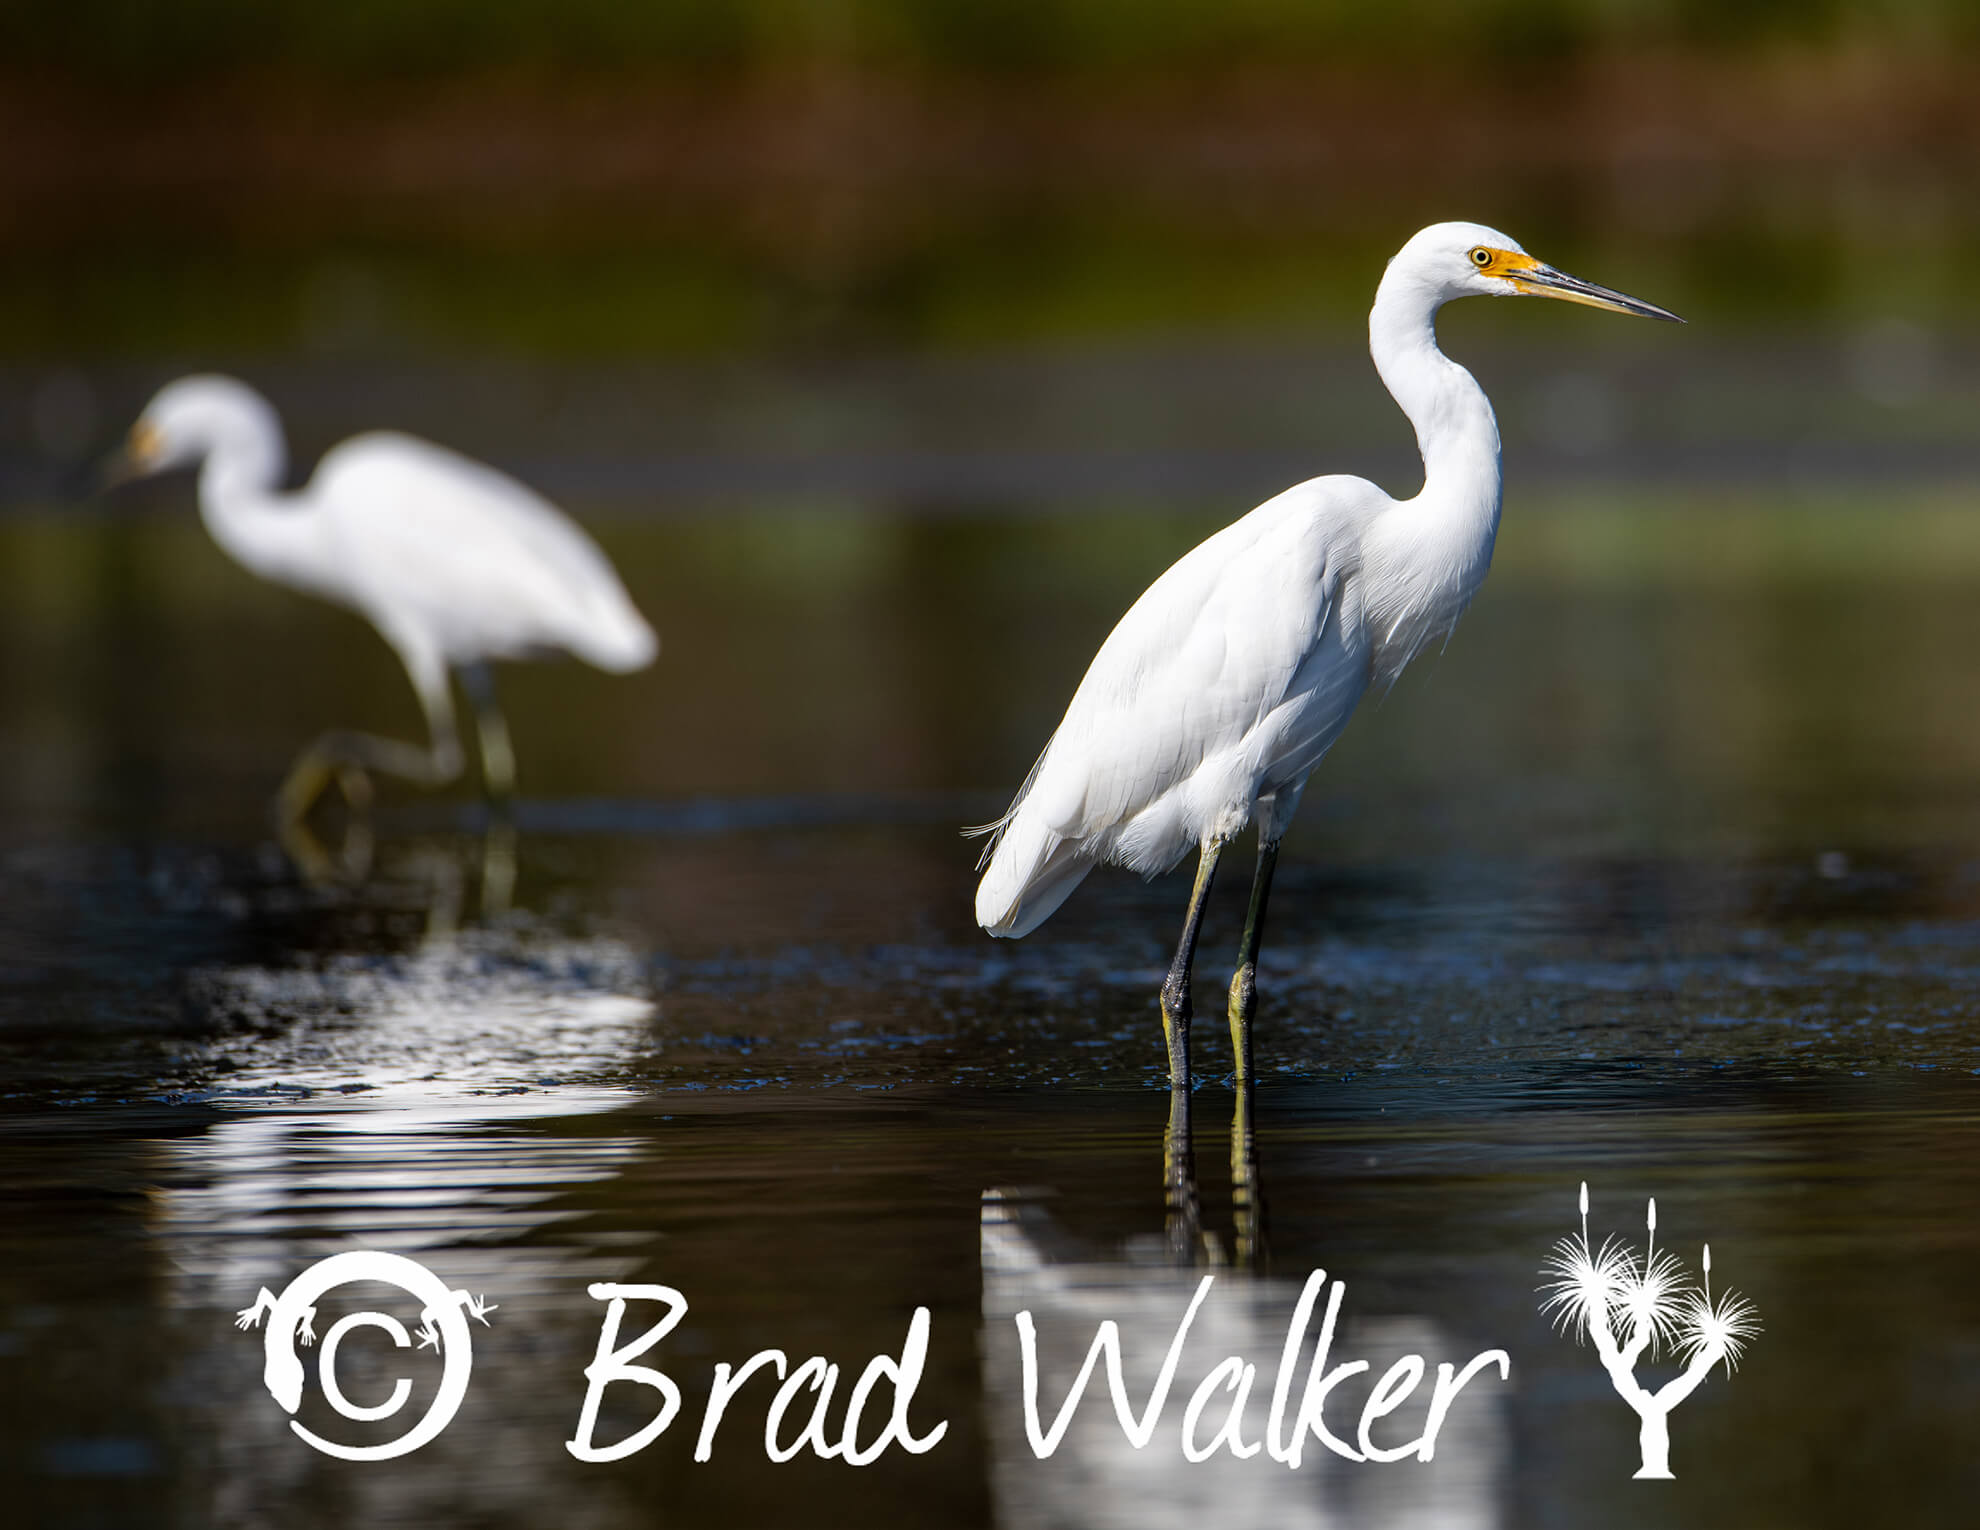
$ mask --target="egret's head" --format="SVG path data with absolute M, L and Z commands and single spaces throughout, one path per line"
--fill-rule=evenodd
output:
M 212 451 L 229 448 L 263 451 L 271 441 L 278 454 L 281 448 L 280 424 L 271 406 L 254 390 L 230 377 L 199 375 L 180 379 L 161 389 L 144 409 L 110 468 L 113 481 L 148 475 L 195 463 Z
M 1465 296 L 1529 296 L 1554 298 L 1623 313 L 1681 323 L 1679 316 L 1645 302 L 1570 276 L 1530 256 L 1515 240 L 1487 226 L 1463 221 L 1431 225 L 1413 236 L 1391 262 L 1391 275 L 1415 282 L 1431 290 L 1440 301 Z

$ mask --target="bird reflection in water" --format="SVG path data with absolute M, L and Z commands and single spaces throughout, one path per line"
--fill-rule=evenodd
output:
M 464 852 L 455 845 L 423 844 L 401 859 L 395 870 L 399 877 L 427 886 L 428 935 L 445 937 L 460 928 L 466 900 L 469 865 L 473 863 L 478 884 L 478 909 L 482 920 L 498 919 L 512 910 L 517 872 L 517 831 L 511 816 L 498 805 L 488 812 L 474 846 Z M 306 883 L 315 888 L 341 888 L 360 892 L 373 883 L 377 845 L 370 816 L 355 799 L 347 798 L 348 810 L 334 851 L 318 834 L 307 817 L 281 819 L 277 828 L 280 845 Z
M 1203 1227 L 1200 1190 L 1196 1179 L 1191 1094 L 1179 1081 L 1172 1080 L 1168 1120 L 1164 1136 L 1165 1242 L 1171 1261 L 1180 1265 L 1226 1262 L 1216 1234 Z M 1233 1212 L 1233 1235 L 1230 1262 L 1241 1270 L 1262 1266 L 1266 1253 L 1266 1211 L 1255 1137 L 1252 1084 L 1248 1072 L 1237 1075 L 1231 1128 L 1229 1161 Z
M 640 1094 L 628 1080 L 652 1046 L 656 1010 L 646 952 L 610 934 L 576 932 L 514 902 L 516 837 L 500 823 L 478 838 L 389 841 L 359 882 L 326 899 L 309 955 L 205 967 L 187 985 L 192 1004 L 214 1017 L 209 1125 L 163 1143 L 150 1173 L 149 1232 L 169 1273 L 168 1304 L 183 1313 L 174 1378 L 195 1438 L 206 1441 L 188 1490 L 209 1497 L 215 1523 L 287 1523 L 315 1492 L 321 1459 L 288 1437 L 289 1419 L 260 1382 L 261 1344 L 243 1341 L 227 1316 L 326 1256 L 358 1246 L 402 1254 L 499 1303 L 495 1340 L 476 1345 L 476 1394 L 486 1399 L 420 1452 L 417 1469 L 360 1472 L 339 1486 L 343 1513 L 362 1523 L 564 1523 L 585 1482 L 565 1451 L 573 1355 L 587 1354 L 597 1323 L 590 1303 L 570 1298 L 592 1280 L 626 1278 L 638 1263 L 622 1245 L 591 1240 L 573 1199 L 618 1177 L 644 1145 L 638 1129 L 576 1123 L 626 1109 Z M 376 1425 L 390 1439 L 424 1408 L 436 1382 L 433 1359 L 379 1343 L 350 1345 L 341 1360 L 351 1397 L 384 1398 L 406 1376 L 416 1391 L 404 1417 Z M 637 1505 L 594 1488 L 583 1499 L 590 1525 L 643 1524 Z M 362 1427 L 331 1415 L 314 1383 L 303 1405 L 317 1434 L 367 1444 Z M 361 1284 L 324 1311 L 319 1330 L 382 1294 Z
M 1237 1409 L 1236 1436 L 1248 1446 L 1294 1437 L 1310 1366 L 1324 1374 L 1342 1361 L 1366 1361 L 1368 1368 L 1332 1391 L 1323 1418 L 1349 1442 L 1377 1379 L 1409 1355 L 1461 1364 L 1470 1347 L 1436 1320 L 1424 1316 L 1359 1317 L 1344 1290 L 1344 1272 L 1333 1269 L 1329 1294 L 1301 1303 L 1309 1272 L 1288 1279 L 1269 1276 L 1266 1221 L 1249 1069 L 1237 1079 L 1229 1141 L 1233 1223 L 1230 1247 L 1204 1221 L 1195 1167 L 1190 1093 L 1173 1086 L 1164 1138 L 1165 1218 L 1161 1237 L 1135 1238 L 1111 1253 L 1093 1249 L 1051 1215 L 1044 1192 L 1004 1189 L 983 1192 L 980 1221 L 983 1321 L 981 1340 L 998 1523 L 1014 1526 L 1149 1530 L 1216 1523 L 1222 1530 L 1318 1530 L 1365 1523 L 1436 1525 L 1441 1530 L 1492 1530 L 1499 1522 L 1499 1487 L 1507 1455 L 1507 1428 L 1498 1394 L 1489 1382 L 1468 1389 L 1434 1427 L 1427 1387 L 1381 1420 L 1381 1444 L 1389 1450 L 1431 1428 L 1432 1460 L 1350 1461 L 1307 1437 L 1295 1468 L 1259 1447 L 1242 1456 L 1227 1447 L 1192 1461 L 1186 1452 L 1215 1436 L 1227 1406 Z M 1175 1345 L 1174 1382 L 1143 1446 L 1134 1445 L 1111 1397 L 1106 1365 L 1097 1365 L 1056 1446 L 1041 1455 L 1028 1418 L 1049 1437 L 1104 1322 L 1118 1324 L 1124 1398 L 1146 1425 L 1164 1364 Z M 1231 1356 L 1257 1367 L 1249 1389 L 1216 1385 L 1199 1421 L 1191 1410 L 1195 1394 Z M 1281 1367 L 1292 1367 L 1284 1413 L 1276 1425 L 1271 1416 Z M 1022 1313 L 1036 1339 L 1028 1360 L 1016 1327 Z M 1341 1299 L 1340 1329 L 1320 1311 Z
M 1256 1194 L 1240 1213 L 1235 1265 L 1219 1266 L 1218 1240 L 1190 1222 L 1194 1204 L 1171 1205 L 1165 1238 L 1130 1241 L 1114 1253 L 1094 1251 L 1057 1223 L 1036 1192 L 989 1190 L 981 1205 L 982 1360 L 997 1523 L 1029 1530 L 1198 1530 L 1325 1530 L 1363 1524 L 1435 1525 L 1440 1530 L 1497 1530 L 1509 1442 L 1507 1422 L 1495 1379 L 1468 1387 L 1435 1427 L 1427 1386 L 1381 1417 L 1377 1441 L 1389 1451 L 1432 1433 L 1434 1459 L 1346 1460 L 1300 1427 L 1309 1376 L 1358 1360 L 1368 1367 L 1327 1392 L 1323 1418 L 1341 1440 L 1350 1442 L 1380 1379 L 1398 1365 L 1462 1363 L 1470 1348 L 1444 1324 L 1426 1316 L 1358 1316 L 1337 1272 L 1316 1307 L 1343 1296 L 1339 1326 L 1302 1302 L 1304 1281 L 1261 1274 Z M 1129 1437 L 1103 1363 L 1076 1400 L 1071 1393 L 1103 1323 L 1117 1324 L 1123 1402 L 1149 1431 L 1140 1447 Z M 1241 1457 L 1226 1444 L 1190 1460 L 1221 1433 L 1227 1409 L 1236 1411 L 1230 1430 L 1249 1450 Z M 1283 1413 L 1274 1426 L 1274 1395 L 1282 1366 L 1292 1367 Z M 1272 1453 L 1294 1437 L 1305 1440 L 1295 1466 Z M 1256 1367 L 1251 1386 L 1241 1391 L 1233 1373 L 1237 1362 Z M 1157 1403 L 1162 1369 L 1173 1353 L 1172 1385 Z M 1026 1357 L 1020 1314 L 1035 1337 Z M 1052 1442 L 1063 1409 L 1066 1429 Z
M 203 1132 L 159 1144 L 146 1229 L 164 1272 L 160 1300 L 172 1315 L 169 1384 L 184 1437 L 196 1441 L 174 1483 L 180 1501 L 203 1506 L 202 1522 L 245 1525 L 307 1522 L 325 1493 L 324 1458 L 300 1445 L 263 1383 L 260 1336 L 245 1338 L 228 1318 L 263 1286 L 277 1293 L 318 1259 L 360 1247 L 405 1254 L 447 1281 L 499 1295 L 492 1334 L 476 1329 L 473 1404 L 417 1456 L 415 1468 L 349 1471 L 334 1483 L 338 1519 L 367 1524 L 567 1524 L 575 1502 L 600 1529 L 645 1523 L 635 1505 L 586 1481 L 559 1444 L 568 1428 L 569 1356 L 587 1352 L 594 1315 L 570 1295 L 588 1280 L 625 1278 L 638 1264 L 628 1250 L 593 1246 L 574 1223 L 573 1201 L 611 1182 L 640 1151 L 637 1134 L 561 1123 L 622 1109 L 630 1095 L 602 1088 L 436 1100 L 404 1087 L 286 1106 L 227 1111 Z M 387 1397 L 402 1376 L 413 1390 L 403 1414 L 373 1426 L 332 1415 L 315 1378 L 322 1344 L 307 1352 L 312 1379 L 299 1416 L 321 1435 L 355 1445 L 399 1435 L 430 1405 L 440 1364 L 431 1355 L 382 1343 L 347 1345 L 337 1371 L 352 1398 Z M 342 1313 L 375 1306 L 413 1317 L 392 1289 L 364 1282 L 332 1294 L 317 1321 L 324 1334 Z
M 189 974 L 186 986 L 193 1007 L 224 1019 L 210 1041 L 227 1099 L 277 1088 L 308 1093 L 363 1091 L 376 1100 L 404 1090 L 409 1101 L 458 1098 L 482 1093 L 624 1082 L 654 1048 L 655 1004 L 649 953 L 613 933 L 573 928 L 515 903 L 517 841 L 513 827 L 499 821 L 474 838 L 395 841 L 362 881 L 334 889 L 318 907 L 321 921 L 306 957 L 208 966 Z

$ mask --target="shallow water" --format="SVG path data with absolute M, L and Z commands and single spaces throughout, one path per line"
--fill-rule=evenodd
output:
M 1315 781 L 1281 875 L 1264 965 L 1255 1102 L 1261 1215 L 1234 1197 L 1226 1162 L 1233 1101 L 1218 997 L 1242 910 L 1242 856 L 1219 889 L 1204 939 L 1194 1110 L 1200 1229 L 1167 1205 L 1157 985 L 1185 888 L 1101 873 L 1035 938 L 992 944 L 969 924 L 972 849 L 954 829 L 995 815 L 1116 612 L 1217 516 L 1185 506 L 1070 517 L 783 509 L 598 523 L 668 646 L 653 671 L 623 682 L 564 667 L 504 677 L 525 784 L 513 833 L 487 829 L 465 799 L 388 794 L 347 879 L 313 886 L 267 837 L 267 799 L 291 751 L 327 721 L 409 730 L 414 708 L 384 649 L 351 619 L 255 584 L 223 562 L 180 508 L 121 518 L 21 514 L 0 524 L 23 594 L 0 617 L 9 663 L 0 691 L 0 1199 L 0 1464 L 30 1520 L 79 1524 L 568 1524 L 735 1523 L 1449 1525 L 1966 1523 L 1976 1488 L 1980 1304 L 1973 1291 L 1980 1042 L 1980 611 L 1956 493 L 1891 504 L 1594 497 L 1560 484 L 1511 510 L 1495 576 L 1448 651 L 1363 714 Z M 432 1446 L 384 1466 L 336 1463 L 292 1439 L 233 1313 L 326 1253 L 396 1249 L 494 1303 L 462 1413 Z M 1191 1388 L 1226 1353 L 1257 1362 L 1254 1435 L 1300 1283 L 1317 1266 L 1347 1285 L 1336 1355 L 1457 1361 L 1503 1347 L 1513 1379 L 1463 1393 L 1432 1464 L 1181 1462 L 1174 1435 Z M 1588 1181 L 1594 1230 L 1642 1239 L 1645 1198 L 1660 1204 L 1659 1241 L 1752 1299 L 1766 1324 L 1742 1364 L 1672 1414 L 1674 1484 L 1630 1491 L 1635 1424 L 1587 1350 L 1550 1331 L 1534 1291 Z M 690 1459 L 712 1368 L 772 1346 L 858 1368 L 900 1345 L 917 1304 L 932 1312 L 915 1427 L 950 1426 L 927 1455 L 769 1466 L 760 1439 L 769 1381 L 734 1403 L 709 1462 Z M 691 1310 L 657 1353 L 684 1389 L 682 1421 L 629 1462 L 582 1466 L 567 1453 L 601 1316 L 592 1281 L 672 1284 Z M 1103 1317 L 1122 1323 L 1133 1387 L 1147 1380 L 1202 1273 L 1217 1274 L 1155 1444 L 1133 1453 L 1094 1395 L 1050 1461 L 1027 1446 L 1016 1313 L 1035 1314 L 1051 1407 Z M 358 1337 L 343 1352 L 346 1391 L 367 1400 L 432 1364 Z M 637 1426 L 643 1389 L 619 1389 L 600 1437 Z M 352 1431 L 311 1390 L 302 1421 Z

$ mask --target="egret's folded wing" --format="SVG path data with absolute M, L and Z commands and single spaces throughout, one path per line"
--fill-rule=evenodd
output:
M 310 487 L 344 547 L 343 565 L 353 573 L 349 596 L 384 626 L 396 617 L 422 623 L 441 635 L 446 646 L 498 655 L 561 646 L 608 668 L 633 668 L 651 658 L 653 638 L 608 559 L 579 527 L 550 503 L 504 473 L 415 438 L 381 431 L 352 439 L 325 456 Z
M 1240 744 L 1285 700 L 1295 677 L 1319 644 L 1338 575 L 1327 537 L 1314 535 L 1311 516 L 1290 516 L 1276 500 L 1201 544 L 1155 581 L 1109 636 L 1087 672 L 1038 770 L 1024 806 L 1062 838 L 1082 838 L 1117 826 L 1187 780 L 1208 758 Z

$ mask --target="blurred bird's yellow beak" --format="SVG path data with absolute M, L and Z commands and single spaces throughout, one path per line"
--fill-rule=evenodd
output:
M 106 459 L 101 470 L 101 480 L 103 488 L 110 488 L 146 476 L 154 471 L 162 452 L 163 443 L 157 430 L 141 420 L 132 429 L 124 444 Z
M 1489 251 L 1490 263 L 1481 268 L 1485 274 L 1501 277 L 1520 295 L 1552 298 L 1621 313 L 1679 323 L 1685 322 L 1677 315 L 1659 307 L 1567 274 L 1523 253 L 1493 249 Z

